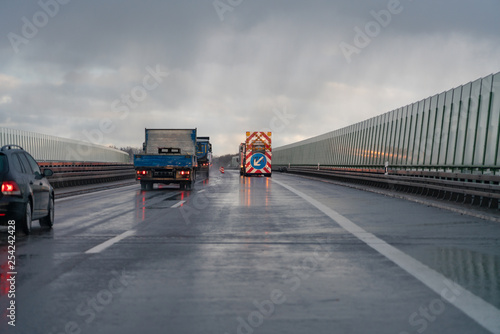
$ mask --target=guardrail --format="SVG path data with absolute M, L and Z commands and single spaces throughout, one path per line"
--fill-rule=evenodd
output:
M 298 174 L 327 178 L 340 181 L 379 187 L 392 190 L 432 197 L 499 210 L 500 188 L 500 175 L 472 174 L 431 171 L 419 171 L 387 170 L 387 175 L 385 168 L 358 169 L 354 168 L 304 167 L 292 167 L 278 167 L 277 170 Z
M 55 174 L 47 178 L 54 188 L 59 188 L 71 186 L 75 186 L 88 184 L 109 182 L 127 179 L 135 178 L 135 172 L 133 164 L 113 163 L 98 163 L 76 162 L 38 162 L 40 168 L 50 168 Z

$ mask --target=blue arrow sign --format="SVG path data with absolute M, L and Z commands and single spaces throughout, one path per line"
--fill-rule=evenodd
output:
M 252 155 L 251 160 L 251 166 L 255 169 L 261 169 L 265 167 L 267 163 L 267 160 L 265 155 L 261 153 L 256 153 Z

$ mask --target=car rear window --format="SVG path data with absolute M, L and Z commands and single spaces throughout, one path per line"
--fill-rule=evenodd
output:
M 7 159 L 5 155 L 1 154 L 0 155 L 0 173 L 3 173 L 7 171 Z

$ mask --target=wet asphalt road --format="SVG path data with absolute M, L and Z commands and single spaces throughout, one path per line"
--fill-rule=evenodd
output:
M 56 200 L 56 224 L 50 231 L 40 229 L 37 223 L 31 236 L 16 235 L 16 327 L 7 325 L 8 286 L 3 275 L 0 286 L 0 333 L 121 333 L 396 333 L 490 333 L 484 326 L 499 326 L 500 318 L 494 319 L 500 307 L 500 224 L 490 222 L 415 203 L 291 175 L 274 174 L 272 178 L 242 178 L 233 170 L 196 184 L 194 191 L 181 191 L 172 186 L 145 192 L 135 185 Z M 7 269 L 7 233 L 2 229 L 0 261 L 4 275 Z

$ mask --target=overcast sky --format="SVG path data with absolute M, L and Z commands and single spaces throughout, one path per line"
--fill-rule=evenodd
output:
M 216 155 L 236 153 L 245 131 L 272 130 L 274 148 L 337 129 L 389 111 L 500 70 L 500 0 L 494 0 L 400 0 L 341 0 L 181 0 L 170 1 L 136 0 L 0 0 L 0 126 L 89 141 L 105 145 L 142 147 L 144 128 L 198 128 L 198 136 L 210 136 Z

